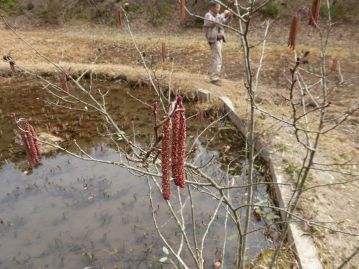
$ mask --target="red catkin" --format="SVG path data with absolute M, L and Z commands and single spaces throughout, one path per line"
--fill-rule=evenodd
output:
M 310 25 L 316 28 L 318 27 L 319 17 L 320 13 L 320 9 L 321 1 L 319 0 L 313 0 L 312 7 L 310 11 L 309 17 L 309 25 Z
M 158 111 L 158 102 L 156 101 L 154 101 L 153 106 L 153 111 L 154 115 L 157 115 Z
M 179 138 L 180 118 L 180 112 L 177 108 L 177 103 L 175 109 L 175 111 L 173 115 L 172 135 L 172 176 L 176 185 L 178 186 L 179 185 L 178 178 L 178 156 L 179 142 Z
M 162 62 L 165 62 L 167 58 L 167 52 L 166 45 L 163 41 L 162 43 L 162 49 L 161 54 L 162 58 Z
M 115 17 L 116 23 L 119 28 L 121 28 L 123 24 L 123 20 L 121 11 L 119 7 L 116 7 L 115 10 Z
M 299 29 L 300 16 L 298 13 L 293 16 L 290 28 L 288 43 L 288 46 L 292 49 L 294 50 L 296 46 L 297 40 L 298 31 Z
M 186 123 L 185 110 L 183 106 L 183 111 L 181 111 L 180 118 L 179 143 L 178 158 L 178 179 L 179 187 L 184 188 L 185 186 L 185 172 L 184 167 L 186 156 Z
M 162 130 L 162 150 L 161 154 L 162 158 L 162 193 L 163 197 L 166 201 L 170 199 L 170 185 L 169 181 L 170 171 L 170 122 L 169 118 L 168 118 L 163 125 Z
M 184 167 L 186 156 L 186 125 L 185 108 L 182 102 L 182 96 L 177 96 L 176 110 L 174 115 L 173 124 L 172 151 L 172 176 L 176 185 L 182 188 L 185 186 L 185 174 Z
M 34 139 L 27 133 L 27 138 L 28 144 L 30 151 L 32 162 L 35 166 L 39 161 L 37 154 L 35 143 Z
M 33 167 L 40 163 L 41 155 L 41 154 L 37 138 L 37 135 L 34 129 L 27 121 L 23 119 L 19 120 L 15 115 L 14 118 L 17 124 L 19 129 L 22 142 L 24 148 L 27 156 L 28 163 L 30 167 Z
M 8 54 L 3 56 L 3 60 L 9 63 L 10 68 L 13 74 L 14 73 L 15 75 L 16 71 L 16 64 L 15 62 L 10 55 L 11 54 Z
M 185 0 L 178 0 L 179 11 L 180 15 L 180 19 L 181 23 L 184 23 L 186 18 L 185 7 Z
M 40 157 L 40 152 L 38 144 L 36 139 L 37 138 L 32 135 L 34 134 L 36 135 L 34 131 L 33 132 L 33 128 L 27 121 L 25 124 L 25 128 L 27 141 L 27 145 L 29 148 L 31 162 L 30 166 L 32 167 L 38 164 L 39 164 L 41 156 Z
M 157 138 L 158 136 L 157 126 L 157 122 L 158 106 L 158 102 L 156 101 L 154 101 L 153 105 L 153 109 L 154 123 L 155 127 L 154 128 L 156 135 Z
M 41 153 L 37 138 L 37 135 L 33 127 L 34 126 L 31 126 L 28 122 L 27 124 L 27 129 L 29 133 L 33 140 L 34 148 L 34 152 L 38 160 L 42 159 L 41 158 Z
M 68 80 L 68 75 L 64 72 L 63 72 L 60 79 L 61 80 L 62 88 L 64 92 L 69 93 L 70 91 Z
M 332 62 L 332 64 L 330 70 L 333 72 L 337 71 L 338 65 L 338 59 L 336 58 L 334 58 Z
M 15 74 L 16 72 L 16 66 L 14 62 L 12 61 L 9 62 L 11 71 Z
M 201 108 L 198 112 L 198 120 L 200 125 L 203 126 L 205 123 L 205 114 L 203 110 Z
M 22 131 L 20 131 L 20 134 L 22 142 L 23 147 L 24 147 L 28 162 L 29 166 L 32 167 L 34 166 L 34 162 L 33 158 L 31 154 L 30 147 L 26 133 Z

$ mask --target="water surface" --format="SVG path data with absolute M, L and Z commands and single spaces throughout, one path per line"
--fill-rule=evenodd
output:
M 21 268 L 83 268 L 89 265 L 98 268 L 171 268 L 169 264 L 160 265 L 159 259 L 164 255 L 162 250 L 163 244 L 159 238 L 153 223 L 148 190 L 147 178 L 137 175 L 117 166 L 84 161 L 63 153 L 57 152 L 42 159 L 42 164 L 28 173 L 25 156 L 16 138 L 15 126 L 9 114 L 15 111 L 28 119 L 37 130 L 51 133 L 64 138 L 63 146 L 74 149 L 72 140 L 76 138 L 84 149 L 96 158 L 114 161 L 118 161 L 121 157 L 107 136 L 102 135 L 104 127 L 100 118 L 93 113 L 73 112 L 56 109 L 49 105 L 50 98 L 37 83 L 28 79 L 16 79 L 12 78 L 0 83 L 0 93 L 2 93 L 2 112 L 0 121 L 3 127 L 0 149 L 2 167 L 0 171 L 0 217 L 2 221 L 0 225 L 0 268 L 6 269 Z M 196 150 L 190 157 L 198 165 L 206 165 L 205 171 L 222 183 L 234 178 L 238 184 L 243 183 L 243 140 L 236 129 L 225 120 L 211 127 L 196 143 Z M 110 89 L 108 108 L 121 128 L 128 131 L 135 129 L 130 138 L 144 144 L 152 140 L 152 112 L 150 108 L 127 94 L 128 92 L 150 105 L 153 100 L 153 94 L 144 88 L 129 89 L 120 83 L 97 81 L 94 87 Z M 212 262 L 221 257 L 221 250 L 223 245 L 225 212 L 222 207 L 207 238 L 205 254 L 209 269 Z M 179 230 L 174 221 L 169 218 L 166 206 L 158 190 L 154 189 L 153 195 L 158 220 L 170 242 L 179 242 Z M 193 190 L 197 216 L 196 226 L 199 235 L 204 232 L 203 224 L 208 223 L 209 218 L 217 204 L 216 200 Z M 211 120 L 216 119 L 218 115 L 208 114 L 204 124 L 195 116 L 199 109 L 193 104 L 187 103 L 187 113 L 189 128 L 189 145 Z M 249 240 L 248 259 L 257 256 L 262 250 L 273 246 L 269 237 L 262 232 L 253 233 Z M 232 267 L 237 245 L 235 227 L 229 223 L 227 230 L 227 253 L 225 260 L 228 269 Z M 192 221 L 190 215 L 188 189 L 183 189 L 180 193 L 187 210 L 185 214 L 188 231 L 192 230 Z M 245 189 L 232 193 L 233 199 L 240 201 L 246 201 Z M 260 188 L 255 192 L 258 199 L 269 200 L 265 188 Z M 262 165 L 257 163 L 256 180 L 264 180 Z M 251 229 L 263 227 L 266 222 L 253 219 Z M 174 206 L 178 205 L 177 189 L 172 187 L 172 199 Z M 190 256 L 186 252 L 183 258 L 191 264 Z

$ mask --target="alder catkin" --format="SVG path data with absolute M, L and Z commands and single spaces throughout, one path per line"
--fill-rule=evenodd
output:
M 176 106 L 173 119 L 173 124 L 172 147 L 172 176 L 176 185 L 182 188 L 185 186 L 185 174 L 184 167 L 186 156 L 186 125 L 185 108 L 182 101 L 182 97 L 178 95 L 177 99 Z
M 297 40 L 298 31 L 299 29 L 300 16 L 298 13 L 293 16 L 290 28 L 288 43 L 288 46 L 292 49 L 294 50 L 296 46 Z
M 184 188 L 185 186 L 185 171 L 184 166 L 186 158 L 186 124 L 185 109 L 183 106 L 183 111 L 181 111 L 180 118 L 179 140 L 178 159 L 178 183 L 179 187 Z
M 30 167 L 34 167 L 33 160 L 30 149 L 30 145 L 28 144 L 28 140 L 25 132 L 21 131 L 20 130 L 20 134 L 22 142 L 23 147 L 24 147 L 27 158 L 28 163 Z
M 186 18 L 185 5 L 185 0 L 178 0 L 179 7 L 180 19 L 181 23 L 184 23 Z
M 320 14 L 320 9 L 321 1 L 319 0 L 313 0 L 313 1 L 309 16 L 309 25 L 310 25 L 316 28 L 318 27 L 319 18 Z
M 162 130 L 162 150 L 161 154 L 162 158 L 162 193 L 163 197 L 166 201 L 170 199 L 170 182 L 169 184 L 170 168 L 170 121 L 168 117 L 167 119 L 163 125 Z
M 11 71 L 15 74 L 16 72 L 16 66 L 14 62 L 12 61 L 9 62 Z
M 156 101 L 154 101 L 153 106 L 153 114 L 156 116 L 158 113 L 158 102 Z
M 40 163 L 41 155 L 40 149 L 37 138 L 37 135 L 33 127 L 25 120 L 24 119 L 20 120 L 14 115 L 14 118 L 19 130 L 22 142 L 22 144 L 25 150 L 27 157 L 28 163 L 30 167 L 33 167 Z
M 28 125 L 28 131 L 31 136 L 32 140 L 33 138 L 34 150 L 34 154 L 35 154 L 38 161 L 40 161 L 41 157 L 41 153 L 37 138 L 37 134 L 34 129 L 31 125 L 27 123 Z
M 121 28 L 123 24 L 123 20 L 121 10 L 119 7 L 116 7 L 115 10 L 115 17 L 116 23 L 119 28 Z
M 204 109 L 200 109 L 198 112 L 198 116 L 197 117 L 200 125 L 203 126 L 204 126 L 205 122 L 205 114 L 203 110 Z
M 9 63 L 10 68 L 12 72 L 13 73 L 15 74 L 17 70 L 16 69 L 16 64 L 12 57 L 11 58 L 10 54 L 5 54 L 7 55 L 3 55 L 3 60 Z
M 333 72 L 337 71 L 338 63 L 338 59 L 336 58 L 334 58 L 332 62 L 332 64 L 330 70 Z
M 178 156 L 179 142 L 179 138 L 180 118 L 180 112 L 177 108 L 177 103 L 175 109 L 176 109 L 173 115 L 172 134 L 172 150 L 171 154 L 172 158 L 172 177 L 174 180 L 175 185 L 179 186 L 178 177 Z
M 164 63 L 166 61 L 167 57 L 167 51 L 165 42 L 162 42 L 162 52 L 161 50 L 162 62 Z
M 63 72 L 60 79 L 61 81 L 62 86 L 62 90 L 66 93 L 69 93 L 70 89 L 69 90 L 68 75 L 64 72 Z

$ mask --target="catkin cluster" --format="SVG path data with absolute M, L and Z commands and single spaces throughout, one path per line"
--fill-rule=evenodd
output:
M 23 119 L 17 119 L 15 116 L 15 120 L 19 130 L 22 143 L 26 153 L 29 166 L 33 167 L 39 164 L 41 159 L 41 154 L 40 149 L 37 138 L 37 135 L 34 129 L 29 123 L 27 120 Z
M 170 186 L 169 182 L 170 176 L 170 168 L 171 168 L 173 180 L 176 186 L 183 188 L 185 187 L 185 168 L 184 170 L 186 155 L 186 127 L 185 106 L 184 108 L 182 97 L 178 95 L 176 102 L 175 109 L 173 113 L 172 122 L 172 134 L 171 131 L 171 123 L 170 118 L 168 115 L 165 121 L 162 128 L 162 186 L 163 196 L 165 200 L 170 200 Z
M 297 42 L 297 38 L 299 29 L 299 25 L 301 18 L 299 12 L 295 12 L 297 13 L 292 17 L 289 34 L 288 45 L 290 48 L 294 50 L 296 46 Z M 319 0 L 313 0 L 313 1 L 309 14 L 309 25 L 315 27 L 313 28 L 318 28 L 319 26 L 319 21 L 320 11 L 321 1 Z

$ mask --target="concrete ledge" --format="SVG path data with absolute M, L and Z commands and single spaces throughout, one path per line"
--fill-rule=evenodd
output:
M 204 102 L 210 102 L 212 100 L 212 96 L 210 92 L 206 90 L 202 89 L 198 89 L 197 92 L 197 94 L 199 101 Z
M 323 269 L 323 265 L 320 261 L 316 248 L 312 239 L 301 230 L 300 226 L 294 223 L 289 223 L 288 240 L 297 257 L 301 269 Z M 229 113 L 229 117 L 232 123 L 236 126 L 243 136 L 246 136 L 248 131 L 246 122 L 239 117 L 231 100 L 228 97 L 222 96 L 219 99 L 223 102 L 225 111 Z M 264 159 L 269 166 L 273 182 L 278 183 L 285 183 L 283 176 L 279 174 L 272 161 L 270 153 L 263 142 L 257 139 L 255 142 L 255 148 L 257 152 L 260 152 L 260 156 Z M 289 186 L 274 184 L 275 195 L 275 199 L 279 207 L 285 207 L 289 200 L 291 193 Z M 200 89 L 196 89 L 198 96 L 207 100 L 212 100 L 216 96 L 211 96 L 211 92 Z M 285 213 L 282 210 L 281 214 L 283 219 Z

